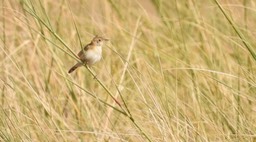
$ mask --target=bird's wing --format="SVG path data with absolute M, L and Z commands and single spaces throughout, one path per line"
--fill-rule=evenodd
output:
M 91 46 L 91 44 L 86 45 L 83 49 L 84 50 L 82 50 L 78 53 L 78 57 L 81 59 L 83 56 L 85 51 L 86 52 Z

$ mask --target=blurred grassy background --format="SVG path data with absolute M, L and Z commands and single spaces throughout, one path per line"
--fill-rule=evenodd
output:
M 0 141 L 122 141 L 249 141 L 256 141 L 256 68 L 255 64 L 256 4 L 255 0 L 219 0 L 220 7 L 215 0 L 131 0 L 127 1 L 111 0 L 40 0 L 36 1 L 28 0 L 1 0 L 0 15 L 0 57 L 1 61 L 0 76 L 0 102 Z M 72 74 L 67 73 L 68 69 L 77 61 L 75 54 L 97 34 L 111 39 L 103 48 L 103 59 L 92 68 L 97 78 L 86 68 L 80 68 Z M 120 105 L 113 100 L 110 95 L 114 96 Z M 229 17 L 230 23 L 224 13 Z

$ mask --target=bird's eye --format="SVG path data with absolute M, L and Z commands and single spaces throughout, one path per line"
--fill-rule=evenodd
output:
M 101 39 L 98 40 L 101 41 Z

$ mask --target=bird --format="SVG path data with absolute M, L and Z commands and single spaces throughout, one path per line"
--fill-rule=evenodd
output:
M 73 67 L 72 66 L 68 72 L 68 73 L 72 73 L 74 71 L 79 67 L 80 67 L 85 64 L 86 65 L 91 66 L 100 60 L 102 56 L 102 47 L 105 41 L 109 41 L 109 39 L 104 38 L 97 35 L 91 40 L 91 42 L 84 47 L 77 55 L 79 58 L 81 62 L 76 63 Z

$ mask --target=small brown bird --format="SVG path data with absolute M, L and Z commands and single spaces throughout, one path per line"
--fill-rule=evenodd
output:
M 102 37 L 96 36 L 92 39 L 91 43 L 87 44 L 78 54 L 78 56 L 81 61 L 74 65 L 68 72 L 69 73 L 71 73 L 79 67 L 85 64 L 90 66 L 94 64 L 100 60 L 102 56 L 102 46 L 104 42 L 109 40 Z

